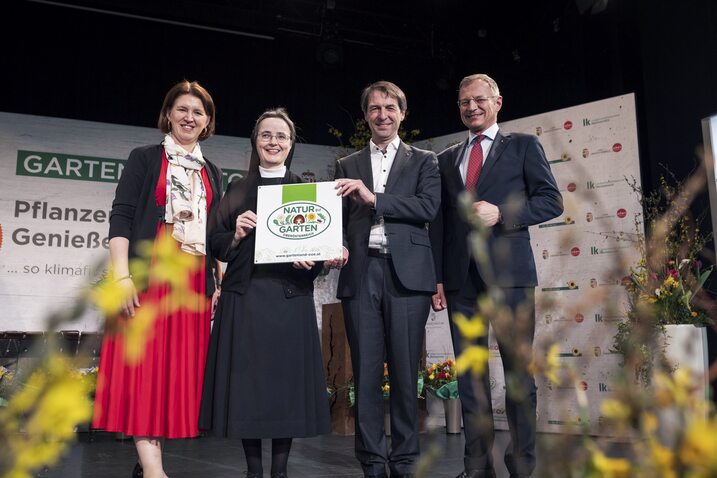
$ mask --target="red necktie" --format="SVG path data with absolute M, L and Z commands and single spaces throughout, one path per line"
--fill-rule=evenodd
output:
M 485 135 L 477 135 L 473 142 L 474 143 L 470 153 L 465 184 L 467 190 L 471 190 L 474 189 L 480 175 L 483 164 L 483 151 L 481 146 L 481 142 Z

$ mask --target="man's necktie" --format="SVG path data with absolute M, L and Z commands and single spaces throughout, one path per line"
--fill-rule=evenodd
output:
M 479 135 L 474 139 L 472 148 L 470 153 L 465 184 L 467 190 L 471 190 L 474 189 L 480 175 L 483 164 L 483 151 L 481 146 L 481 142 L 485 135 Z

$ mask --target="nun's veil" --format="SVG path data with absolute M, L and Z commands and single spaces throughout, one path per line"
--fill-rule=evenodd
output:
M 254 135 L 252 132 L 251 143 L 251 151 L 249 165 L 246 178 L 237 179 L 228 185 L 225 194 L 215 212 L 211 214 L 209 222 L 209 230 L 210 232 L 216 228 L 217 224 L 224 224 L 225 228 L 232 229 L 238 215 L 247 210 L 256 211 L 257 193 L 257 189 L 260 177 L 259 168 L 260 162 Z M 294 138 L 292 145 L 285 162 L 286 171 L 285 178 L 289 173 L 296 145 L 296 141 Z

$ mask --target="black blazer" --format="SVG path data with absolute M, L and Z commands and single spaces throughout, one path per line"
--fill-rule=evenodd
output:
M 156 206 L 155 192 L 162 166 L 163 146 L 159 144 L 139 147 L 132 150 L 123 170 L 117 186 L 110 216 L 110 225 L 109 238 L 124 237 L 130 241 L 129 255 L 130 259 L 138 256 L 137 244 L 142 241 L 155 239 L 158 223 L 164 220 L 165 208 Z M 219 203 L 222 194 L 221 187 L 222 171 L 207 159 L 205 166 L 212 190 L 212 201 L 208 208 L 207 217 L 211 217 L 211 213 Z M 206 286 L 207 295 L 212 295 L 215 289 L 214 278 L 212 273 L 213 257 L 209 250 L 209 227 L 207 227 Z
M 237 217 L 247 210 L 256 211 L 259 175 L 255 172 L 231 183 L 210 221 L 210 237 L 209 246 L 213 255 L 222 261 L 228 263 L 222 282 L 222 290 L 244 293 L 248 286 L 252 275 L 259 267 L 264 272 L 278 273 L 283 276 L 282 281 L 286 298 L 313 294 L 313 282 L 320 272 L 323 262 L 319 262 L 310 270 L 296 269 L 289 263 L 254 265 L 254 254 L 256 238 L 254 231 L 241 240 L 235 248 L 231 247 L 235 231 Z M 280 184 L 290 184 L 303 182 L 299 176 L 288 170 Z
M 498 206 L 502 215 L 502 222 L 489 229 L 487 236 L 487 262 L 477 261 L 478 270 L 485 283 L 507 287 L 532 286 L 538 285 L 528 226 L 538 224 L 556 217 L 563 212 L 562 197 L 558 189 L 542 147 L 535 136 L 517 133 L 505 134 L 498 132 L 484 164 L 475 191 L 477 200 L 483 200 Z M 429 230 L 435 253 L 435 260 L 438 282 L 443 284 L 446 291 L 458 291 L 466 280 L 471 257 L 468 240 L 472 228 L 462 214 L 458 198 L 465 188 L 458 166 L 468 144 L 468 139 L 443 151 L 438 156 L 442 185 L 442 201 L 440 212 Z
M 436 284 L 431 247 L 426 224 L 434 220 L 440 203 L 440 180 L 435 153 L 413 147 L 401 142 L 390 171 L 384 193 L 377 193 L 375 210 L 344 197 L 343 212 L 344 242 L 350 253 L 348 263 L 341 271 L 337 291 L 337 298 L 350 298 L 355 294 L 365 271 L 370 230 L 375 217 L 383 216 L 394 268 L 400 282 L 406 289 L 417 292 L 436 293 Z M 359 151 L 338 160 L 336 166 L 335 178 L 361 179 L 368 188 L 373 192 L 373 180 L 369 146 Z

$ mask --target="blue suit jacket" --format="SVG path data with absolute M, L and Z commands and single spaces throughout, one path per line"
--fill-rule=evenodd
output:
M 499 130 L 486 159 L 474 192 L 477 200 L 483 200 L 498 206 L 502 215 L 502 222 L 485 231 L 486 260 L 476 261 L 481 278 L 487 283 L 507 287 L 537 286 L 537 279 L 528 226 L 538 224 L 559 216 L 563 210 L 562 197 L 558 189 L 542 147 L 535 136 L 517 133 L 502 134 Z M 465 189 L 458 166 L 468 144 L 467 140 L 443 151 L 438 156 L 442 185 L 442 201 L 440 211 L 430 230 L 438 281 L 443 283 L 446 291 L 457 291 L 467 279 L 470 260 L 469 235 L 472 229 L 459 202 L 459 196 Z
M 383 216 L 394 268 L 400 283 L 408 290 L 423 293 L 436 293 L 436 281 L 431 246 L 426 224 L 434 220 L 439 208 L 441 194 L 439 173 L 434 153 L 407 145 L 401 141 L 390 171 L 384 193 L 377 193 L 375 210 L 344 197 L 343 210 L 344 244 L 349 251 L 349 260 L 341 272 L 337 289 L 337 298 L 351 298 L 356 292 L 366 268 L 370 230 L 376 216 Z M 335 178 L 361 179 L 373 193 L 373 179 L 369 146 L 337 161 Z

